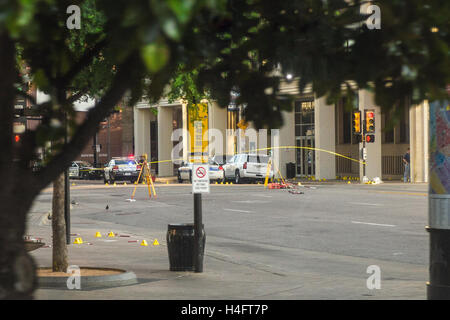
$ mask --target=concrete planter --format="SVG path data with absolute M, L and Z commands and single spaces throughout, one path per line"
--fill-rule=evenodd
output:
M 116 287 L 128 285 L 137 284 L 138 283 L 136 275 L 132 272 L 119 269 L 104 268 L 84 267 L 79 267 L 82 269 L 88 269 L 110 271 L 118 271 L 121 273 L 109 275 L 80 276 L 80 290 L 103 288 Z M 65 289 L 69 290 L 67 285 L 67 281 L 71 275 L 66 276 L 42 276 L 38 277 L 38 284 L 39 288 L 46 288 Z

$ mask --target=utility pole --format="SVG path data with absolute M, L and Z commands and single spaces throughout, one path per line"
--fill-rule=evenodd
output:
M 107 121 L 107 148 L 108 162 L 111 157 L 110 150 L 111 152 L 110 147 L 110 116 L 108 116 Z M 133 149 L 133 153 L 134 155 L 134 151 Z
M 363 132 L 361 135 L 363 141 L 362 144 L 362 150 L 361 154 L 363 161 L 363 177 L 366 177 L 366 163 L 367 157 L 366 142 L 365 135 Z
M 202 214 L 202 193 L 209 193 L 209 177 L 208 170 L 209 172 L 208 162 L 205 163 L 204 159 L 203 140 L 203 125 L 202 121 L 194 121 L 194 162 L 191 173 L 192 179 L 192 190 L 194 202 L 194 248 L 193 252 L 194 256 L 194 271 L 199 273 L 203 272 L 204 241 L 205 242 L 203 231 Z
M 94 168 L 97 168 L 98 159 L 97 154 L 97 134 L 96 132 L 93 138 L 93 147 L 92 145 L 94 159 L 93 162 L 94 160 L 93 166 L 94 164 Z
M 429 220 L 426 229 L 429 233 L 430 237 L 430 250 L 429 281 L 427 284 L 427 298 L 430 300 L 450 300 L 450 194 L 450 144 L 448 139 L 450 130 L 450 101 L 437 102 L 437 101 L 430 104 L 430 115 L 429 166 Z M 449 85 L 446 90 L 449 92 Z

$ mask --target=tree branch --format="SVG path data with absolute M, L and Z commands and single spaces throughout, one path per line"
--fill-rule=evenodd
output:
M 121 65 L 115 78 L 112 85 L 103 97 L 88 113 L 86 120 L 78 128 L 69 143 L 65 145 L 62 149 L 48 164 L 35 178 L 35 183 L 34 188 L 38 191 L 45 187 L 57 177 L 83 149 L 91 137 L 95 134 L 98 129 L 98 125 L 108 114 L 111 110 L 120 100 L 130 86 L 133 72 L 136 66 L 137 61 L 141 61 L 135 55 L 131 55 L 122 66 Z
M 76 62 L 73 64 L 71 69 L 59 79 L 56 85 L 60 87 L 67 87 L 67 86 L 73 78 L 87 66 L 91 63 L 93 58 L 104 48 L 105 48 L 107 44 L 107 40 L 104 38 L 98 42 L 88 51 Z

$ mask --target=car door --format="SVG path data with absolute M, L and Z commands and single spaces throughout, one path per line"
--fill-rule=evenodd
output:
M 236 170 L 242 171 L 242 166 L 245 161 L 246 157 L 247 156 L 243 154 L 239 154 L 238 156 L 237 154 L 235 161 L 233 170 L 232 174 L 234 177 Z
M 181 168 L 180 166 L 180 176 L 182 180 L 188 180 L 189 178 L 189 174 L 190 170 L 189 163 L 185 163 Z
M 79 169 L 78 165 L 74 162 L 72 162 L 72 164 L 70 168 L 69 169 L 69 176 L 72 177 L 78 177 L 79 175 Z
M 225 166 L 224 169 L 225 174 L 226 178 L 229 178 L 234 177 L 234 169 L 236 156 L 237 155 L 233 156 Z

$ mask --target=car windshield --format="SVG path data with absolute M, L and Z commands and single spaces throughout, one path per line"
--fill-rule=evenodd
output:
M 269 159 L 269 157 L 267 156 L 261 155 L 259 156 L 258 157 L 258 163 L 268 163 Z
M 80 166 L 88 166 L 86 167 L 91 166 L 91 164 L 87 162 L 83 161 L 78 163 Z
M 227 163 L 227 159 L 229 162 L 230 158 L 229 156 L 221 155 L 215 155 L 213 158 L 213 159 L 216 163 L 220 165 L 223 164 Z

